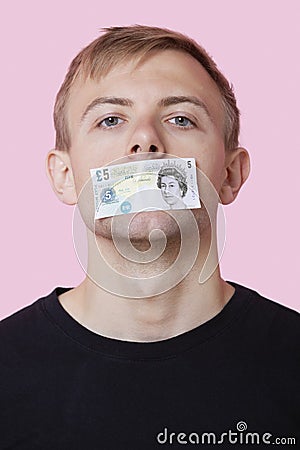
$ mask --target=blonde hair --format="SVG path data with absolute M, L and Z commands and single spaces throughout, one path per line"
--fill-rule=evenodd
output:
M 162 50 L 177 50 L 187 53 L 196 59 L 204 68 L 217 85 L 221 95 L 224 111 L 225 120 L 224 127 L 224 143 L 226 149 L 235 149 L 238 145 L 239 131 L 240 127 L 239 112 L 232 86 L 218 68 L 216 64 L 203 47 L 185 35 L 167 29 L 149 26 L 137 25 L 133 26 L 103 28 L 105 33 L 93 41 L 76 56 L 71 63 L 63 83 L 58 91 L 54 108 L 54 123 L 56 134 L 56 148 L 62 150 L 69 150 L 71 143 L 67 120 L 66 108 L 72 87 L 79 78 L 85 80 L 89 78 L 94 80 L 107 73 L 115 66 L 134 57 L 140 60 L 147 57 L 150 52 Z

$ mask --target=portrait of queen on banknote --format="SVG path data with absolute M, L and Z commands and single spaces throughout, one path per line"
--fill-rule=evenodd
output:
M 157 180 L 157 187 L 161 190 L 161 194 L 163 199 L 168 205 L 170 209 L 184 209 L 187 207 L 183 199 L 187 192 L 187 175 L 185 169 L 181 166 L 174 163 L 169 162 L 165 165 L 163 165 L 158 173 Z

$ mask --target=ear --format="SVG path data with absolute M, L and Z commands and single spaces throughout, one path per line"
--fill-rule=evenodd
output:
M 46 172 L 51 185 L 55 193 L 60 200 L 64 203 L 69 205 L 73 205 L 77 203 L 77 197 L 72 169 L 70 161 L 69 153 L 64 150 L 51 150 L 48 154 L 46 160 Z
M 239 147 L 234 150 L 226 150 L 224 173 L 224 177 L 222 185 L 219 194 L 222 204 L 229 204 L 233 202 L 242 186 L 248 178 L 250 171 L 250 159 L 247 150 L 241 147 Z

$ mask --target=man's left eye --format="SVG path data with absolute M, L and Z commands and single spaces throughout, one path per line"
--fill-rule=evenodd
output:
M 116 116 L 110 116 L 104 119 L 100 122 L 98 124 L 99 128 L 101 126 L 105 128 L 112 127 L 118 125 L 123 122 L 123 120 Z
M 177 116 L 170 119 L 169 120 L 169 121 L 177 126 L 184 128 L 191 128 L 195 125 L 191 120 L 184 116 Z

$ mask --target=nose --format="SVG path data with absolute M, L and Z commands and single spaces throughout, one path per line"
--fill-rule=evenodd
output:
M 153 157 L 158 158 L 163 157 L 166 152 L 162 137 L 160 135 L 154 123 L 146 122 L 144 121 L 136 126 L 132 133 L 127 149 L 127 155 L 139 155 L 143 158 L 149 154 L 153 154 L 152 158 Z

